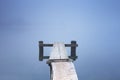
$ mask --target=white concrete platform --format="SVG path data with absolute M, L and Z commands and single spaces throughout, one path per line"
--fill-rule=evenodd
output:
M 62 62 L 58 61 L 60 62 L 51 62 L 52 72 L 51 76 L 52 74 L 52 80 L 78 80 L 78 79 L 75 68 L 73 62 L 64 62 L 60 61 Z M 50 58 L 48 59 L 68 59 L 68 57 L 66 49 L 64 43 L 63 43 L 58 42 L 54 43 L 52 51 L 50 55 Z

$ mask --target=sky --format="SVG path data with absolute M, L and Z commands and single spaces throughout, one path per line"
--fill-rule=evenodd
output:
M 120 80 L 120 24 L 120 0 L 0 0 L 0 80 L 50 80 L 49 66 L 46 64 L 46 60 L 40 62 L 38 59 L 39 54 L 38 47 L 38 41 L 42 40 L 45 43 L 49 43 L 60 42 L 69 43 L 73 40 L 76 40 L 79 46 L 77 48 L 77 53 L 78 59 L 74 63 L 79 80 Z M 51 48 L 45 48 L 45 55 L 49 55 Z M 69 49 L 68 52 L 69 54 Z

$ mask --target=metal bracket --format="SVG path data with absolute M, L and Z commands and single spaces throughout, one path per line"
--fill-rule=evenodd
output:
M 42 61 L 44 60 L 42 59 L 49 59 L 49 56 L 44 56 L 44 47 L 52 47 L 54 45 L 52 44 L 44 44 L 43 41 L 39 41 L 39 60 Z M 76 47 L 79 45 L 75 42 L 77 41 L 71 41 L 71 44 L 65 44 L 65 47 L 71 47 L 71 55 L 69 57 L 70 59 L 75 60 L 77 59 L 76 52 Z

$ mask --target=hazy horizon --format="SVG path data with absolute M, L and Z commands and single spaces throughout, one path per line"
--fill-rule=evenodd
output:
M 70 44 L 71 40 L 76 40 L 79 46 L 78 45 L 77 51 L 78 59 L 74 62 L 78 76 L 79 80 L 120 80 L 120 52 L 120 0 L 0 0 L 0 80 L 49 80 L 49 67 L 46 63 L 46 61 L 40 62 L 38 59 L 38 41 L 42 40 L 46 43 L 51 43 L 59 41 Z M 50 51 L 50 47 L 45 49 L 45 55 L 49 55 Z

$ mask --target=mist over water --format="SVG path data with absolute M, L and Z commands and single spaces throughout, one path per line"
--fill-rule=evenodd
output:
M 62 0 L 58 1 L 52 0 L 34 0 L 36 1 L 28 0 L 22 0 L 18 1 L 12 0 L 1 0 L 0 3 L 0 80 L 49 80 L 49 67 L 46 63 L 45 59 L 42 63 L 38 59 L 38 41 L 42 40 L 46 43 L 52 43 L 57 41 L 60 42 L 69 43 L 73 40 L 76 40 L 78 44 L 77 51 L 78 59 L 74 62 L 78 76 L 79 80 L 120 80 L 119 73 L 120 75 L 120 65 L 119 60 L 120 54 L 120 35 L 119 37 L 120 31 L 120 8 L 118 0 L 103 0 L 99 1 L 93 0 L 92 1 L 86 0 L 77 1 L 69 0 Z M 45 48 L 45 55 L 49 55 L 51 49 Z

